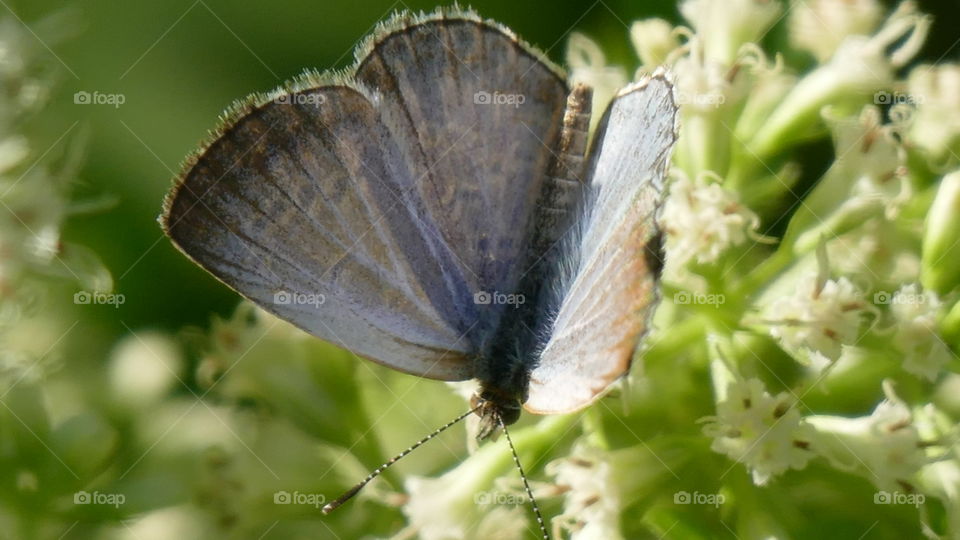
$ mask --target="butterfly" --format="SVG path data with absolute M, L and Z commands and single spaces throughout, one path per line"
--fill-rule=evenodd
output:
M 442 381 L 479 380 L 472 411 L 481 416 L 479 439 L 517 421 L 523 409 L 536 414 L 568 413 L 586 407 L 627 371 L 656 304 L 663 257 L 663 234 L 657 223 L 671 150 L 676 139 L 677 109 L 668 75 L 659 71 L 619 90 L 590 136 L 591 89 L 583 85 L 569 86 L 562 71 L 506 27 L 456 8 L 427 15 L 398 14 L 358 46 L 356 65 L 342 72 L 308 73 L 267 95 L 256 95 L 232 107 L 210 141 L 190 158 L 166 199 L 161 224 L 178 249 L 251 302 L 315 336 L 396 370 Z

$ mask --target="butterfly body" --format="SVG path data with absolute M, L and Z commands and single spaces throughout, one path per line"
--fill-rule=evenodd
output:
M 537 363 L 540 351 L 549 339 L 549 333 L 541 331 L 552 314 L 545 314 L 541 309 L 551 292 L 545 286 L 559 278 L 562 268 L 558 263 L 563 255 L 560 242 L 565 234 L 572 234 L 571 228 L 582 213 L 587 187 L 583 178 L 583 169 L 586 156 L 592 89 L 578 84 L 568 96 L 558 148 L 539 195 L 535 212 L 535 228 L 531 236 L 524 267 L 528 269 L 521 279 L 520 292 L 515 296 L 525 301 L 507 312 L 485 357 L 480 359 L 482 369 L 477 369 L 480 388 L 475 402 L 489 404 L 479 412 L 482 418 L 478 438 L 488 437 L 496 428 L 495 416 L 499 416 L 505 425 L 513 424 L 519 417 L 522 404 L 527 401 L 530 372 Z

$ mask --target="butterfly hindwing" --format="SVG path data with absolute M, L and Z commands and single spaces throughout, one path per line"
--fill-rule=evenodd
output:
M 543 322 L 549 336 L 531 373 L 527 410 L 542 414 L 570 412 L 588 405 L 615 380 L 626 372 L 658 298 L 657 286 L 662 263 L 661 236 L 656 219 L 662 201 L 670 152 L 676 137 L 676 110 L 671 82 L 658 74 L 623 89 L 611 103 L 599 125 L 591 151 L 587 173 L 589 192 L 580 233 L 565 255 L 571 268 L 570 275 L 560 283 L 554 283 L 556 308 L 545 304 L 542 311 L 550 316 Z

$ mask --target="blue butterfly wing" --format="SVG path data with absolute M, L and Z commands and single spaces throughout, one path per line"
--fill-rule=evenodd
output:
M 657 286 L 662 266 L 662 236 L 656 218 L 663 199 L 669 158 L 676 136 L 676 107 L 671 83 L 660 73 L 622 89 L 609 106 L 598 127 L 587 168 L 588 194 L 580 227 L 564 247 L 561 268 L 568 268 L 547 285 L 547 296 L 542 307 L 541 334 L 549 336 L 530 375 L 529 397 L 524 408 L 538 414 L 566 413 L 587 406 L 630 367 L 631 360 L 658 300 Z
M 458 380 L 475 377 L 474 359 L 498 323 L 503 306 L 479 306 L 472 301 L 477 292 L 513 292 L 519 279 L 518 260 L 525 256 L 534 207 L 559 131 L 567 87 L 556 71 L 506 30 L 467 14 L 421 18 L 397 17 L 361 48 L 362 57 L 353 76 L 315 77 L 299 82 L 293 93 L 277 93 L 234 114 L 216 138 L 189 163 L 167 202 L 162 224 L 175 245 L 206 270 L 256 304 L 314 335 L 392 368 L 435 379 Z M 484 102 L 480 94 L 524 96 L 522 105 Z

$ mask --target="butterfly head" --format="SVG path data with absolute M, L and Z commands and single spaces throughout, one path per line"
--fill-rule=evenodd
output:
M 481 419 L 477 436 L 477 440 L 483 440 L 490 437 L 502 426 L 514 424 L 520 417 L 522 404 L 520 399 L 507 393 L 493 389 L 484 388 L 472 397 L 471 404 Z

